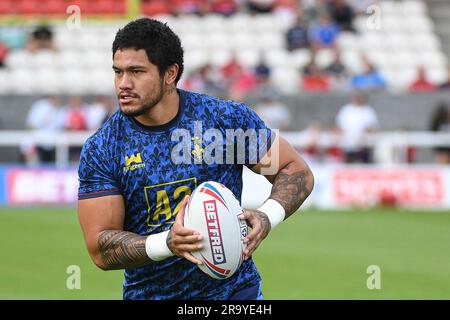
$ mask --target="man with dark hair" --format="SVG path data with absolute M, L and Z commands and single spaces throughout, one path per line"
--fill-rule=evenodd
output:
M 175 87 L 183 72 L 183 51 L 179 39 L 166 24 L 144 17 L 130 23 L 118 32 L 113 44 L 113 67 L 115 74 L 115 85 L 120 108 L 84 145 L 80 161 L 79 174 L 80 183 L 78 213 L 88 250 L 95 264 L 103 270 L 125 269 L 123 299 L 258 299 L 262 297 L 260 276 L 251 258 L 252 253 L 273 228 L 297 210 L 312 190 L 314 177 L 305 162 L 282 137 L 276 136 L 251 109 L 245 105 L 179 89 Z M 224 184 L 241 200 L 243 164 L 258 173 L 263 173 L 273 186 L 270 198 L 257 210 L 244 210 L 239 219 L 246 219 L 252 230 L 245 239 L 247 245 L 242 266 L 233 276 L 224 280 L 216 280 L 204 274 L 196 265 L 203 263 L 190 253 L 202 248 L 202 235 L 183 225 L 184 211 L 190 194 L 202 182 L 212 180 Z M 200 137 L 206 129 L 225 134 L 229 129 L 262 132 L 255 141 L 245 141 L 245 148 L 237 148 L 236 139 L 226 140 L 219 147 L 233 146 L 233 154 L 225 161 L 206 162 Z M 221 141 L 220 136 L 208 137 L 205 132 L 204 142 Z M 248 156 L 252 151 L 261 150 L 264 144 L 267 152 L 257 152 L 257 156 Z M 264 164 L 276 161 L 271 170 L 266 170 Z M 188 148 L 188 158 L 175 151 L 184 150 Z M 188 135 L 188 141 L 184 140 L 180 150 L 180 137 Z M 220 153 L 216 147 L 216 156 Z M 198 132 L 199 123 L 202 131 Z

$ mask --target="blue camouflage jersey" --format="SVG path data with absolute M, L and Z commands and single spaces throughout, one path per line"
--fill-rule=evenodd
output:
M 180 101 L 178 113 L 171 121 L 164 125 L 147 127 L 118 111 L 92 136 L 85 143 L 81 156 L 79 168 L 79 200 L 110 195 L 123 195 L 125 205 L 124 230 L 144 236 L 165 231 L 171 228 L 184 197 L 192 192 L 202 182 L 212 180 L 223 184 L 231 190 L 240 202 L 242 191 L 242 175 L 243 165 L 251 166 L 264 155 L 263 143 L 271 142 L 271 131 L 257 115 L 246 105 L 220 99 L 201 94 L 178 90 Z M 159 262 L 154 262 L 140 268 L 126 269 L 124 274 L 123 299 L 228 299 L 236 292 L 259 284 L 260 276 L 252 259 L 247 260 L 233 276 L 224 280 L 216 280 L 206 275 L 194 264 L 183 258 L 174 256 Z M 256 144 L 246 141 L 244 150 L 236 146 L 231 158 L 225 145 L 236 143 L 237 139 L 226 139 L 226 132 L 231 129 L 262 129 Z M 214 144 L 217 148 L 210 148 L 210 156 L 216 156 L 223 153 L 223 161 L 207 162 L 201 158 L 206 156 L 206 146 Z M 207 132 L 211 127 L 223 133 L 223 140 Z M 255 157 L 250 151 L 257 147 L 259 152 Z M 222 152 L 217 142 L 223 144 Z M 232 157 L 234 164 L 229 162 Z

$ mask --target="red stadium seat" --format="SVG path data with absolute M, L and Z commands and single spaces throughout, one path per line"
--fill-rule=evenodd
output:
M 41 13 L 41 6 L 40 1 L 30 0 L 17 0 L 16 3 L 16 9 L 18 14 L 37 14 Z
M 76 5 L 80 7 L 81 12 L 82 16 L 84 14 L 91 14 L 96 13 L 95 11 L 95 7 L 94 2 L 96 1 L 88 0 L 74 0 L 68 2 L 68 5 Z
M 43 8 L 42 12 L 44 13 L 51 14 L 65 14 L 67 7 L 71 4 L 64 0 L 43 0 L 45 1 L 41 1 L 42 8 Z
M 12 14 L 16 11 L 15 10 L 14 0 L 0 0 L 0 14 Z
M 123 0 L 91 0 L 90 3 L 91 8 L 90 9 L 92 13 L 101 14 L 123 14 L 126 12 L 126 8 L 125 1 Z
M 146 1 L 142 1 L 141 6 L 141 10 L 143 14 L 149 16 L 153 16 L 161 14 L 167 14 L 171 13 L 171 9 L 168 3 L 167 2 L 169 1 L 159 0 L 148 0 Z

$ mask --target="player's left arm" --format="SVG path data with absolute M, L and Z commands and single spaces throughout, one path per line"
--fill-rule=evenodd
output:
M 253 229 L 246 238 L 247 246 L 244 254 L 246 260 L 250 257 L 254 251 L 265 238 L 273 227 L 293 214 L 302 204 L 312 191 L 314 183 L 314 179 L 313 174 L 309 167 L 304 160 L 286 140 L 279 135 L 275 140 L 267 154 L 256 164 L 250 170 L 263 175 L 273 184 L 269 199 L 258 210 L 244 210 L 241 218 L 246 220 Z M 271 167 L 276 166 L 274 172 L 267 174 L 264 169 L 269 165 Z

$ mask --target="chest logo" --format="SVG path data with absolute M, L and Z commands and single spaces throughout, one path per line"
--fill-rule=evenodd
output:
M 125 161 L 124 172 L 131 171 L 141 168 L 145 167 L 145 163 L 143 163 L 142 158 L 140 153 L 135 154 L 137 155 L 133 154 L 130 156 L 125 156 Z

